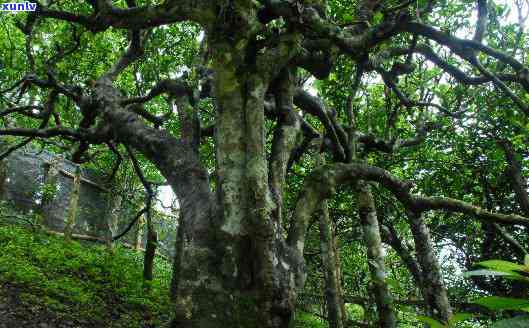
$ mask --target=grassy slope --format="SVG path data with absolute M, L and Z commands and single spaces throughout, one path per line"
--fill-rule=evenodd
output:
M 168 287 L 171 273 L 169 263 L 160 259 L 156 259 L 155 278 L 148 293 L 142 283 L 142 254 L 119 247 L 112 252 L 107 251 L 103 245 L 84 244 L 74 241 L 67 244 L 62 238 L 14 225 L 0 225 L 0 292 L 0 298 L 16 300 L 18 311 L 31 310 L 45 316 L 51 313 L 54 321 L 75 323 L 75 326 L 90 327 L 158 327 L 169 320 L 170 304 L 168 297 Z

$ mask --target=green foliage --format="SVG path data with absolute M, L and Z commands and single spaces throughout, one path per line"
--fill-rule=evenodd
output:
M 427 133 L 422 143 L 387 154 L 366 151 L 366 162 L 388 170 L 400 178 L 413 182 L 415 192 L 422 195 L 454 197 L 481 206 L 488 192 L 493 200 L 489 209 L 507 213 L 519 213 L 519 208 L 508 178 L 505 157 L 495 141 L 502 139 L 510 141 L 519 153 L 527 177 L 529 125 L 509 99 L 490 84 L 480 86 L 460 84 L 418 53 L 409 57 L 417 67 L 413 73 L 395 77 L 395 84 L 411 101 L 437 103 L 451 112 L 464 110 L 459 118 L 443 115 L 435 108 L 404 107 L 401 100 L 383 83 L 376 72 L 366 72 L 357 92 L 352 94 L 352 81 L 357 69 L 357 61 L 341 55 L 328 79 L 315 81 L 314 85 L 328 109 L 336 112 L 336 119 L 345 129 L 347 103 L 351 96 L 358 132 L 388 141 L 399 141 L 416 136 L 423 118 L 437 127 Z M 0 242 L 4 254 L 0 258 L 0 276 L 32 290 L 23 295 L 28 302 L 36 302 L 40 297 L 49 307 L 65 313 L 82 308 L 104 311 L 115 292 L 121 304 L 160 313 L 157 296 L 167 285 L 170 269 L 166 264 L 157 266 L 159 280 L 154 281 L 151 296 L 144 296 L 140 285 L 141 257 L 120 248 L 113 257 L 103 249 L 72 246 L 66 251 L 57 240 L 40 233 L 22 238 L 23 231 L 17 231 L 11 239 Z M 115 83 L 125 97 L 146 95 L 157 80 L 178 76 L 188 70 L 189 84 L 199 84 L 193 66 L 200 54 L 199 27 L 188 22 L 153 28 L 143 57 L 126 69 Z M 498 258 L 508 258 L 514 254 L 499 237 L 485 245 L 486 224 L 471 220 L 468 215 L 436 213 L 426 217 L 438 253 L 448 250 L 447 244 L 456 246 L 443 268 L 451 299 L 461 300 L 472 298 L 478 291 L 471 283 L 455 273 L 471 260 L 482 257 L 484 247 Z M 342 264 L 344 294 L 369 299 L 366 307 L 350 303 L 346 305 L 350 319 L 372 322 L 376 317 L 369 280 L 366 252 L 357 220 L 356 204 L 349 190 L 339 190 L 329 204 L 331 216 L 335 223 Z M 112 28 L 100 33 L 81 32 L 79 49 L 63 59 L 53 69 L 60 84 L 86 87 L 120 57 L 128 42 L 127 31 Z M 24 50 L 26 35 L 17 27 L 29 16 L 22 13 L 15 15 L 0 15 L 0 90 L 4 90 L 28 73 L 28 59 Z M 430 15 L 421 15 L 420 20 L 450 34 L 471 39 L 475 28 L 475 1 L 440 1 L 418 0 L 410 3 L 409 12 L 411 19 L 430 4 L 434 4 Z M 507 17 L 516 9 L 513 1 L 488 2 L 489 20 L 484 43 L 527 64 L 527 36 L 519 33 L 517 23 Z M 53 19 L 41 19 L 36 26 L 31 37 L 37 77 L 44 78 L 50 68 L 46 61 L 73 44 L 73 34 L 83 30 L 77 25 Z M 387 247 L 388 284 L 396 300 L 418 300 L 420 296 L 413 278 L 395 251 Z M 412 239 L 403 209 L 383 188 L 377 188 L 376 197 L 381 223 L 395 227 L 405 247 L 413 253 Z M 323 288 L 317 229 L 312 228 L 307 237 L 306 247 L 308 276 L 306 290 L 312 294 L 322 294 Z M 314 156 L 309 153 L 293 166 L 285 187 L 285 213 L 291 212 L 304 181 L 315 166 Z M 126 160 L 114 179 L 131 210 L 143 205 L 143 188 Z M 329 18 L 339 25 L 351 27 L 363 22 L 355 21 L 359 0 L 328 0 L 326 4 Z M 483 268 L 467 274 L 505 277 L 512 280 L 528 280 L 519 264 L 493 260 L 480 263 Z M 145 104 L 146 111 L 156 116 L 168 118 L 163 128 L 177 137 L 181 134 L 181 123 L 165 97 L 158 97 Z M 427 41 L 422 37 L 415 40 L 430 45 L 441 59 L 474 77 L 480 75 L 464 59 L 454 55 L 451 48 Z M 61 95 L 54 110 L 60 115 L 62 127 L 75 128 L 83 116 L 74 102 Z M 93 160 L 85 165 L 107 172 L 113 168 L 117 158 L 102 145 L 91 145 L 87 153 Z M 390 48 L 409 47 L 414 37 L 409 34 L 400 34 L 370 50 L 369 59 L 374 60 Z M 210 173 L 216 171 L 215 146 L 211 138 L 203 138 L 200 148 L 200 158 Z M 92 11 L 87 1 L 56 0 L 52 8 L 90 16 Z M 198 106 L 203 128 L 210 125 L 217 119 L 213 99 L 201 99 Z M 395 304 L 401 327 L 415 327 L 417 307 Z M 406 2 L 389 0 L 379 5 L 368 25 L 376 26 L 391 15 L 380 11 Z M 139 153 L 138 158 L 148 180 L 159 182 L 165 181 L 154 165 Z M 494 73 L 519 74 L 507 66 L 478 54 L 486 70 Z M 70 152 L 75 144 L 65 138 L 56 144 L 37 141 L 33 143 L 53 152 Z M 493 296 L 479 300 L 485 306 L 508 309 L 526 300 L 511 301 Z M 49 89 L 30 88 L 20 103 L 44 103 Z M 318 317 L 299 312 L 297 327 L 324 327 L 323 323 Z M 39 122 L 23 115 L 14 115 L 8 125 L 37 127 Z M 317 119 L 304 113 L 303 118 L 322 135 L 329 134 Z M 515 227 L 504 227 L 517 239 L 527 247 L 527 233 Z M 389 71 L 393 65 L 407 59 L 400 56 L 383 59 L 380 66 Z M 276 124 L 267 120 L 268 152 Z M 525 92 L 509 81 L 514 93 L 526 102 L 529 98 Z M 43 188 L 43 199 L 52 198 L 57 191 L 50 185 Z M 12 107 L 12 98 L 1 95 L 0 108 Z M 267 25 L 281 30 L 286 24 L 278 20 Z M 15 215 L 17 220 L 35 221 L 35 217 Z M 165 2 L 137 0 L 139 6 Z M 133 317 L 142 311 L 120 309 L 120 313 L 130 312 Z M 3 136 L 3 140 L 16 143 L 20 138 Z M 125 0 L 112 3 L 125 8 Z M 392 113 L 396 113 L 395 123 L 390 125 Z M 512 289 L 508 284 L 491 286 Z M 212 173 L 213 189 L 217 181 Z M 123 155 L 125 149 L 116 145 Z
M 491 310 L 520 310 L 529 311 L 529 300 L 511 298 L 494 296 L 490 296 L 488 297 L 484 297 L 474 301 L 477 304 L 486 307 Z
M 155 278 L 150 285 L 150 290 L 146 292 L 142 280 L 142 255 L 118 246 L 114 251 L 110 252 L 103 246 L 84 245 L 77 242 L 65 243 L 63 238 L 48 235 L 41 232 L 33 233 L 20 226 L 5 225 L 0 227 L 0 283 L 5 283 L 22 291 L 23 301 L 31 305 L 39 305 L 44 306 L 66 317 L 92 322 L 98 327 L 112 316 L 112 327 L 139 327 L 143 324 L 158 324 L 169 319 L 167 315 L 171 311 L 168 296 L 168 288 L 171 272 L 170 264 L 158 258 L 155 262 Z
M 440 322 L 432 318 L 424 316 L 418 316 L 418 320 L 421 322 L 428 324 L 431 328 L 447 328 L 458 327 L 460 323 L 461 323 L 470 319 L 474 317 L 474 315 L 469 313 L 457 313 L 452 316 L 446 324 Z
M 42 185 L 42 201 L 44 202 L 51 201 L 55 196 L 57 192 L 57 184 L 53 183 L 46 183 Z
M 476 265 L 486 268 L 488 270 L 483 270 L 469 271 L 464 274 L 467 276 L 480 275 L 505 276 L 503 277 L 519 280 L 529 281 L 527 277 L 522 275 L 522 272 L 529 273 L 529 267 L 526 263 L 525 265 L 499 260 L 491 260 L 487 261 L 480 262 Z
M 509 319 L 499 321 L 495 323 L 490 327 L 493 328 L 525 328 L 529 326 L 529 316 L 519 316 L 521 317 L 517 317 Z
M 322 328 L 327 327 L 327 324 L 324 322 L 319 318 L 314 315 L 311 314 L 303 311 L 297 311 L 295 317 L 296 319 L 294 328 Z
M 446 326 L 442 323 L 432 318 L 423 316 L 418 316 L 418 320 L 429 325 L 432 328 L 445 328 Z
M 513 280 L 525 282 L 529 281 L 526 275 L 529 274 L 529 255 L 525 255 L 524 264 L 519 264 L 507 261 L 499 260 L 491 260 L 480 262 L 476 265 L 486 268 L 486 270 L 479 270 L 469 271 L 464 274 L 467 276 L 501 276 Z M 507 297 L 491 296 L 486 296 L 476 300 L 473 302 L 494 311 L 512 310 L 529 312 L 529 299 L 520 299 Z M 524 316 L 499 321 L 495 323 L 493 327 L 499 328 L 504 327 L 526 327 L 529 321 L 528 317 Z

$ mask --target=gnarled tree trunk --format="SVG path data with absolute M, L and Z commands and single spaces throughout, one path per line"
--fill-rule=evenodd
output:
M 267 72 L 248 72 L 241 74 L 241 66 L 245 61 L 245 52 L 233 46 L 233 41 L 217 40 L 213 48 L 214 87 L 218 115 L 215 130 L 217 169 L 217 205 L 210 203 L 210 213 L 200 218 L 191 218 L 183 205 L 181 211 L 185 228 L 184 234 L 183 257 L 194 260 L 183 261 L 179 273 L 177 300 L 179 315 L 173 323 L 174 327 L 217 327 L 220 321 L 224 325 L 236 327 L 287 327 L 293 315 L 297 272 L 301 265 L 301 259 L 286 246 L 280 223 L 280 206 L 275 202 L 269 187 L 269 174 L 265 148 L 264 97 L 270 82 Z M 274 186 L 282 189 L 284 173 Z M 276 169 L 286 170 L 286 160 Z M 276 202 L 280 197 L 281 190 L 276 191 Z M 243 44 L 248 41 L 242 39 L 237 42 Z
M 301 66 L 318 78 L 326 78 L 340 54 L 347 56 L 358 65 L 356 88 L 361 84 L 363 71 L 376 71 L 405 107 L 431 107 L 424 103 L 416 103 L 399 90 L 399 76 L 414 72 L 413 54 L 417 52 L 459 80 L 473 83 L 492 82 L 506 93 L 526 115 L 529 109 L 503 82 L 504 77 L 491 75 L 476 58 L 475 53 L 511 67 L 513 72 L 525 72 L 525 65 L 481 43 L 484 11 L 479 13 L 480 31 L 473 42 L 460 39 L 427 25 L 409 14 L 408 3 L 389 8 L 378 0 L 358 0 L 353 26 L 341 26 L 326 17 L 324 1 L 239 1 L 180 0 L 135 6 L 135 1 L 126 1 L 129 8 L 114 6 L 111 1 L 87 1 L 91 12 L 74 12 L 44 5 L 28 18 L 24 31 L 30 40 L 35 19 L 56 19 L 79 25 L 97 34 L 111 27 L 129 30 L 130 46 L 112 67 L 92 84 L 65 85 L 53 69 L 46 70 L 47 79 L 38 78 L 43 70 L 33 61 L 20 83 L 18 102 L 31 88 L 51 89 L 48 99 L 39 113 L 40 128 L 9 128 L 0 130 L 0 134 L 28 137 L 18 148 L 36 138 L 64 137 L 80 143 L 74 158 L 79 160 L 91 144 L 120 143 L 140 153 L 159 170 L 173 189 L 180 203 L 179 258 L 186 260 L 175 261 L 174 297 L 177 310 L 172 326 L 185 328 L 232 327 L 286 328 L 291 322 L 297 289 L 304 284 L 303 253 L 307 226 L 321 202 L 330 197 L 340 184 L 354 186 L 360 180 L 378 182 L 392 193 L 406 209 L 416 211 L 445 210 L 462 213 L 490 222 L 529 225 L 528 218 L 488 212 L 462 201 L 440 197 L 425 197 L 411 193 L 412 186 L 383 169 L 365 164 L 348 163 L 355 158 L 356 146 L 366 154 L 377 151 L 392 153 L 400 148 L 419 144 L 430 130 L 422 127 L 412 139 L 378 140 L 369 127 L 366 135 L 354 128 L 351 111 L 349 128 L 338 123 L 339 116 L 326 109 L 317 98 L 294 88 L 295 68 Z M 213 72 L 215 107 L 214 137 L 217 180 L 213 191 L 206 171 L 199 158 L 200 125 L 197 116 L 196 91 L 181 80 L 160 80 L 147 96 L 128 98 L 113 85 L 118 75 L 142 55 L 146 32 L 154 27 L 184 21 L 195 22 L 205 31 L 208 49 L 205 63 Z M 307 148 L 313 138 L 323 138 L 326 151 L 339 163 L 318 166 L 306 179 L 290 221 L 288 238 L 283 230 L 284 222 L 283 185 L 301 127 L 306 138 L 302 144 Z M 359 206 L 382 326 L 395 327 L 395 321 L 388 290 L 384 280 L 384 269 L 377 218 L 372 195 L 365 184 L 359 195 Z M 413 211 L 410 220 L 422 274 L 424 298 L 435 316 L 445 321 L 451 312 L 427 227 L 419 214 Z M 181 139 L 161 127 L 160 119 L 141 106 L 161 93 L 168 93 L 178 107 Z M 59 95 L 75 102 L 82 116 L 77 128 L 48 124 Z M 419 37 L 448 48 L 482 74 L 474 78 L 438 57 L 428 44 L 416 44 Z M 409 48 L 387 50 L 381 43 L 403 32 L 415 35 Z M 276 124 L 271 154 L 266 153 L 265 113 L 270 107 Z M 293 100 L 303 111 L 315 115 L 325 130 L 323 134 L 293 111 Z M 409 56 L 403 67 L 396 57 L 402 55 Z M 526 78 L 520 83 L 527 89 Z

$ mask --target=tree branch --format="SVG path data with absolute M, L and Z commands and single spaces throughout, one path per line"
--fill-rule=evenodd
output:
M 97 11 L 88 16 L 73 13 L 64 11 L 51 9 L 39 3 L 37 13 L 40 17 L 51 18 L 79 24 L 94 33 L 103 31 L 111 27 L 125 29 L 139 30 L 182 21 L 191 20 L 200 23 L 206 23 L 206 19 L 212 16 L 214 8 L 212 1 L 204 0 L 166 1 L 160 5 L 125 8 L 121 8 L 111 5 L 111 2 L 99 0 L 93 3 L 96 4 Z
M 412 184 L 401 180 L 384 169 L 364 164 L 344 164 L 338 163 L 321 166 L 315 170 L 306 180 L 293 214 L 293 218 L 288 237 L 288 244 L 297 248 L 302 255 L 303 252 L 307 223 L 321 201 L 331 196 L 339 185 L 352 185 L 359 180 L 378 182 L 391 192 L 408 210 L 414 213 L 420 213 L 432 210 L 440 210 L 465 214 L 486 222 L 492 222 L 502 224 L 517 224 L 529 227 L 529 218 L 513 214 L 492 213 L 474 205 L 455 199 L 444 197 L 427 197 L 416 195 L 411 193 Z

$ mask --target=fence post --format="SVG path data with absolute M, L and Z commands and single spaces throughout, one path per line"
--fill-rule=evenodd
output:
M 70 195 L 70 201 L 68 213 L 67 218 L 66 225 L 64 229 L 64 233 L 65 241 L 69 242 L 71 240 L 73 228 L 75 224 L 78 210 L 78 206 L 81 182 L 81 171 L 80 166 L 77 166 L 76 169 L 73 182 L 73 187 L 72 191 Z
M 43 218 L 45 221 L 47 216 L 49 216 L 48 211 L 52 208 L 51 204 L 54 198 L 57 191 L 57 182 L 59 173 L 59 169 L 62 158 L 59 156 L 53 158 L 48 162 L 44 163 L 45 168 L 44 177 L 44 181 L 42 189 L 42 197 L 40 207 Z
M 137 224 L 136 225 L 135 235 L 134 244 L 134 249 L 138 251 L 141 249 L 141 245 L 143 237 L 143 230 L 144 220 L 142 215 L 138 220 Z
M 2 160 L 0 160 L 0 200 L 5 198 L 5 188 L 7 177 L 7 166 L 6 159 Z
M 122 198 L 121 194 L 112 188 L 109 188 L 109 201 L 107 219 L 106 243 L 109 250 L 113 249 L 113 241 L 112 239 L 115 234 L 117 234 L 118 225 L 120 208 L 121 208 Z

